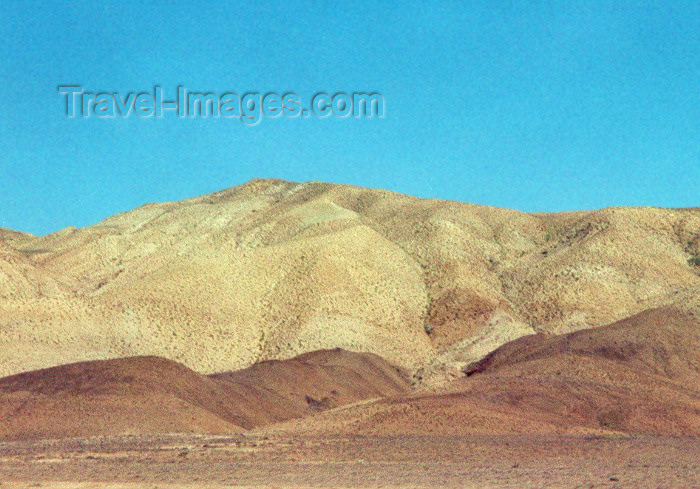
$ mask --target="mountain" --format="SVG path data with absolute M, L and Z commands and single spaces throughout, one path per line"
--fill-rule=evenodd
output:
M 83 229 L 70 228 L 42 238 L 4 231 L 0 235 L 0 376 L 73 362 L 140 355 L 164 356 L 203 374 L 241 369 L 263 360 L 287 359 L 308 351 L 337 348 L 374 353 L 397 365 L 416 371 L 416 381 L 427 387 L 461 375 L 463 368 L 506 342 L 535 333 L 561 334 L 603 326 L 651 308 L 688 303 L 700 307 L 700 268 L 688 262 L 700 253 L 700 209 L 617 208 L 556 214 L 533 214 L 452 202 L 419 199 L 384 191 L 321 183 L 298 184 L 276 180 L 256 180 L 238 187 L 179 203 L 150 204 Z

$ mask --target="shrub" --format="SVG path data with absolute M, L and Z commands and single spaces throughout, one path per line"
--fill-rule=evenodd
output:
M 689 259 L 688 262 L 689 265 L 700 266 L 700 257 L 693 257 Z

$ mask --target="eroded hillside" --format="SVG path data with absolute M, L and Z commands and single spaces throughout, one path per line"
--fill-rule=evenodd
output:
M 182 362 L 202 374 L 243 368 L 260 360 L 289 358 L 303 352 L 336 347 L 376 353 L 395 364 L 420 370 L 421 379 L 442 378 L 508 341 L 536 332 L 562 333 L 609 324 L 646 309 L 681 302 L 697 304 L 700 288 L 700 269 L 687 261 L 700 253 L 700 209 L 628 208 L 546 215 L 404 196 L 384 191 L 318 183 L 298 184 L 274 180 L 257 180 L 235 188 L 183 202 L 147 205 L 83 229 L 69 229 L 41 238 L 4 231 L 0 237 L 0 369 L 3 375 L 70 362 L 136 355 L 157 355 Z
M 0 379 L 0 440 L 133 435 L 151 435 L 167 433 L 207 433 L 232 434 L 254 427 L 307 416 L 329 409 L 363 400 L 404 394 L 411 388 L 404 372 L 392 366 L 376 355 L 349 352 L 337 349 L 313 352 L 290 360 L 262 362 L 243 370 L 207 376 L 195 372 L 179 363 L 159 357 L 145 356 L 76 363 L 14 375 Z
M 371 435 L 436 435 L 539 434 L 617 434 L 700 436 L 700 315 L 694 310 L 670 307 L 646 311 L 608 326 L 560 335 L 532 335 L 509 342 L 465 369 L 466 376 L 443 386 L 327 412 L 305 420 L 290 422 L 274 428 L 282 433 L 341 433 Z

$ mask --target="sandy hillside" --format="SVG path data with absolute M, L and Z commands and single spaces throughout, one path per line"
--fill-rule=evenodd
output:
M 408 197 L 384 191 L 318 183 L 299 184 L 274 180 L 257 180 L 235 188 L 184 202 L 147 205 L 83 229 L 69 229 L 41 238 L 5 231 L 0 234 L 0 374 L 4 375 L 71 362 L 137 355 L 155 355 L 178 361 L 203 374 L 238 369 L 266 359 L 286 359 L 307 351 L 335 347 L 375 353 L 397 365 L 419 369 L 426 385 L 450 375 L 506 342 L 534 332 L 564 333 L 608 324 L 647 309 L 684 301 L 700 292 L 700 269 L 687 261 L 700 253 L 700 210 L 633 208 L 534 216 L 503 209 Z
M 128 435 L 152 435 L 164 433 L 191 433 L 228 434 L 240 432 L 244 429 L 303 416 L 362 400 L 404 394 L 411 388 L 407 376 L 375 355 L 326 349 L 289 360 L 265 362 L 240 371 L 208 376 L 201 375 L 176 362 L 157 357 L 138 357 L 77 363 L 0 378 L 0 440 Z
M 277 427 L 278 431 L 296 433 L 346 433 L 372 435 L 420 434 L 439 435 L 526 433 L 533 434 L 592 434 L 615 433 L 651 435 L 700 436 L 700 316 L 697 312 L 673 308 L 663 308 L 648 311 L 606 327 L 555 336 L 537 335 L 519 339 L 502 346 L 484 359 L 469 366 L 465 371 L 466 377 L 441 388 L 339 409 Z

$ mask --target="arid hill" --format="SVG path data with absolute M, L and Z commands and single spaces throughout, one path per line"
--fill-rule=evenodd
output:
M 700 436 L 700 316 L 692 311 L 668 308 L 645 312 L 607 327 L 555 336 L 535 335 L 510 342 L 465 370 L 467 377 L 453 382 L 446 387 L 326 412 L 309 419 L 287 423 L 274 429 L 299 433 L 316 432 L 376 434 L 438 434 L 442 435 L 512 433 L 551 434 L 613 433 Z
M 406 393 L 411 387 L 405 375 L 375 355 L 332 350 L 322 351 L 285 361 L 264 362 L 242 371 L 208 377 L 197 373 L 178 363 L 158 357 L 138 357 L 77 363 L 0 378 L 0 439 L 20 439 L 100 436 L 105 435 L 179 433 L 236 433 L 256 426 L 308 415 L 333 407 L 362 400 Z
M 508 341 L 537 332 L 563 333 L 606 325 L 651 308 L 697 301 L 700 296 L 700 268 L 688 262 L 700 253 L 700 210 L 692 209 L 619 208 L 546 215 L 404 196 L 390 192 L 319 183 L 299 184 L 274 180 L 257 180 L 235 188 L 183 202 L 147 205 L 83 229 L 72 228 L 40 238 L 7 231 L 0 233 L 0 374 L 5 375 L 72 362 L 139 355 L 155 355 L 178 361 L 203 374 L 240 369 L 262 360 L 285 359 L 313 350 L 335 348 L 376 353 L 396 365 L 418 370 L 424 385 L 436 384 Z
M 35 236 L 25 233 L 10 230 L 2 228 L 0 228 L 0 240 L 12 246 L 18 246 L 28 241 L 35 239 Z
M 249 428 L 313 414 L 325 410 L 368 399 L 397 396 L 411 391 L 408 375 L 375 355 L 349 352 L 341 349 L 317 351 L 301 355 L 289 360 L 274 360 L 261 362 L 246 369 L 223 374 L 214 374 L 209 377 L 225 385 L 236 398 L 236 409 L 241 413 L 236 420 L 242 427 Z
M 134 357 L 122 359 L 77 363 L 13 376 L 0 379 L 0 438 L 11 439 L 81 437 L 104 435 L 181 432 L 224 433 L 243 430 L 220 414 L 229 405 L 228 398 L 218 384 L 176 362 L 156 357 Z

